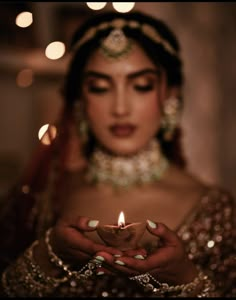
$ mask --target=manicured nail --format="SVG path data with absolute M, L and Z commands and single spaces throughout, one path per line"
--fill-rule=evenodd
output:
M 148 225 L 152 228 L 155 229 L 157 227 L 155 223 L 149 220 L 147 220 Z
M 94 228 L 98 225 L 99 221 L 97 220 L 91 220 L 88 222 L 88 226 Z
M 123 265 L 122 266 L 126 264 L 124 262 L 119 260 L 115 260 L 114 262 L 119 265 Z
M 115 254 L 112 256 L 117 257 L 121 257 L 121 255 L 119 254 Z
M 100 271 L 96 273 L 98 274 L 96 275 L 101 275 L 106 274 L 102 271 Z
M 105 260 L 104 257 L 98 255 L 98 256 L 95 257 L 96 260 L 100 261 L 104 261 Z
M 142 260 L 146 258 L 142 255 L 138 254 L 139 255 L 135 255 L 134 258 Z

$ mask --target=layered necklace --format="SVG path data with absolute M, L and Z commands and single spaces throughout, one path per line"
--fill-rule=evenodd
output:
M 130 156 L 121 156 L 108 153 L 103 148 L 96 147 L 90 159 L 86 176 L 87 181 L 91 183 L 106 183 L 111 184 L 116 187 L 129 187 L 135 185 L 139 185 L 151 183 L 160 180 L 170 164 L 162 152 L 159 144 L 157 140 L 153 139 L 146 147 L 134 155 Z

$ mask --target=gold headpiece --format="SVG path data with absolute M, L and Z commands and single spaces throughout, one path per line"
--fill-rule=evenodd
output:
M 114 28 L 110 33 L 101 43 L 101 49 L 103 54 L 107 57 L 114 58 L 116 59 L 122 57 L 130 51 L 132 47 L 132 43 L 130 39 L 128 39 L 120 28 Z
M 109 22 L 103 22 L 96 26 L 91 28 L 85 32 L 81 39 L 74 45 L 73 49 L 76 50 L 84 44 L 90 40 L 96 35 L 98 31 L 108 29 L 106 28 L 112 27 L 114 28 L 108 36 L 107 36 L 109 48 L 108 46 L 109 52 L 115 47 L 111 46 L 115 34 L 119 33 L 118 36 L 124 41 L 124 35 L 122 29 L 126 26 L 132 28 L 136 28 L 140 30 L 144 34 L 155 42 L 161 44 L 165 49 L 168 52 L 172 55 L 179 57 L 179 53 L 174 49 L 172 45 L 157 32 L 155 28 L 148 24 L 142 24 L 134 20 L 126 20 L 119 18 L 113 20 Z M 126 40 L 125 45 L 122 41 L 123 49 L 121 46 L 122 52 L 128 49 L 128 44 Z M 118 29 L 120 31 L 114 31 Z M 115 52 L 120 53 L 116 50 Z M 116 42 L 116 46 L 118 45 Z M 127 40 L 126 36 L 125 39 Z

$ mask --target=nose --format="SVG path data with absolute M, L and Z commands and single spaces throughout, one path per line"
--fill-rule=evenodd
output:
M 129 100 L 127 94 L 124 90 L 120 90 L 115 93 L 112 103 L 112 114 L 119 117 L 126 116 L 130 114 L 131 107 L 131 103 L 130 98 Z

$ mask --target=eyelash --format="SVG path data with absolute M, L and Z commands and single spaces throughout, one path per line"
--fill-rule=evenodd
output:
M 153 88 L 154 86 L 152 84 L 149 84 L 145 85 L 136 85 L 134 86 L 135 90 L 139 91 L 140 92 L 148 92 L 154 89 Z
M 134 85 L 134 89 L 139 92 L 143 93 L 147 92 L 152 91 L 154 86 L 152 84 L 148 84 L 146 85 Z M 108 88 L 104 88 L 93 86 L 89 86 L 88 89 L 89 92 L 95 94 L 101 94 L 106 92 L 110 89 Z
M 90 93 L 99 94 L 105 93 L 108 89 L 106 88 L 102 88 L 94 86 L 90 86 L 88 89 L 88 90 Z

